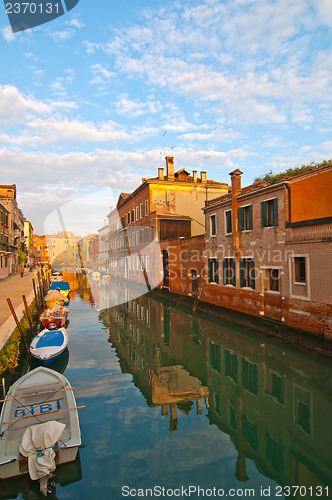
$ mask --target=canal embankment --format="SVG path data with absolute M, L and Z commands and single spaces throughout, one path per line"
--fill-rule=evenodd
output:
M 166 289 L 155 288 L 149 293 L 154 297 L 173 306 L 178 306 L 189 312 L 199 312 L 200 315 L 209 318 L 213 318 L 248 329 L 252 329 L 263 334 L 268 337 L 272 337 L 306 351 L 310 351 L 327 357 L 332 358 L 332 339 L 322 334 L 312 332 L 288 326 L 276 320 L 270 319 L 266 317 L 262 318 L 254 316 L 230 309 L 225 308 L 185 295 L 178 295 Z

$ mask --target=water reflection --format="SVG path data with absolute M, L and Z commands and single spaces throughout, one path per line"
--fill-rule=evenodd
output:
M 331 452 L 332 438 L 330 419 L 332 412 L 332 400 L 331 393 L 332 371 L 325 359 L 310 355 L 258 334 L 185 312 L 156 300 L 151 296 L 143 296 L 114 308 L 101 310 L 99 316 L 109 333 L 109 340 L 116 351 L 122 372 L 132 374 L 134 383 L 144 396 L 149 407 L 161 406 L 160 418 L 169 417 L 169 430 L 180 432 L 178 412 L 189 416 L 194 412 L 204 418 L 203 409 L 210 423 L 231 438 L 237 453 L 236 463 L 233 473 L 239 481 L 246 482 L 249 478 L 247 459 L 254 461 L 259 472 L 283 485 L 303 485 L 308 487 L 331 485 L 332 456 Z M 125 290 L 112 284 L 112 293 L 125 295 Z M 94 294 L 95 301 L 104 300 Z

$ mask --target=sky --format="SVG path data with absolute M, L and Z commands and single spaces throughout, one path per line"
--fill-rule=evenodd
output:
M 45 221 L 53 220 L 60 207 L 67 205 L 66 214 L 76 211 L 75 224 L 68 215 L 66 227 L 82 235 L 99 230 L 120 192 L 132 192 L 145 178 L 157 176 L 157 168 L 165 165 L 164 154 L 174 156 L 175 170 L 206 170 L 208 179 L 230 183 L 229 173 L 236 168 L 243 170 L 242 185 L 248 185 L 260 174 L 332 159 L 332 0 L 81 0 L 70 12 L 46 24 L 17 33 L 12 32 L 4 6 L 0 4 L 0 174 L 1 184 L 17 184 L 18 204 L 38 234 L 52 230 Z

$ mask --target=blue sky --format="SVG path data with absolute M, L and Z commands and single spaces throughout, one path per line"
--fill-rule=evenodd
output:
M 111 197 L 95 196 L 94 216 L 87 220 L 81 232 L 95 231 L 102 226 L 109 209 L 121 191 L 130 192 L 140 183 L 142 177 L 156 176 L 158 166 L 164 166 L 164 139 L 166 153 L 174 156 L 176 169 L 207 170 L 208 178 L 229 183 L 229 172 L 239 167 L 243 172 L 243 185 L 250 184 L 257 175 L 332 158 L 332 4 L 331 0 L 184 0 L 167 1 L 151 0 L 93 1 L 81 0 L 74 9 L 60 18 L 36 28 L 12 34 L 3 5 L 0 12 L 1 69 L 0 74 L 0 149 L 1 183 L 17 183 L 19 204 L 38 232 L 43 232 L 43 221 L 52 210 L 81 196 L 108 189 Z

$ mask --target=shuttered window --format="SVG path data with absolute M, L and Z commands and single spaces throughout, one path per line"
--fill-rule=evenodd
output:
M 226 233 L 232 233 L 232 211 L 230 210 L 225 212 L 226 231 Z
M 261 202 L 261 226 L 264 227 L 273 226 L 277 226 L 278 224 L 278 200 L 279 199 L 275 198 L 273 199 Z
M 216 234 L 216 215 L 211 215 L 210 220 L 210 224 L 211 236 L 215 236 Z
M 215 258 L 210 258 L 212 259 L 208 259 L 208 282 L 211 283 L 219 283 L 219 269 L 218 260 Z
M 247 230 L 251 230 L 253 227 L 252 204 L 247 206 L 238 208 L 238 217 L 239 231 Z
M 253 289 L 255 289 L 255 270 L 254 259 L 250 258 L 241 258 L 240 261 L 240 287 L 249 287 Z
M 226 285 L 231 285 L 235 286 L 236 284 L 235 269 L 235 259 L 233 258 L 227 258 L 223 259 L 223 284 Z

